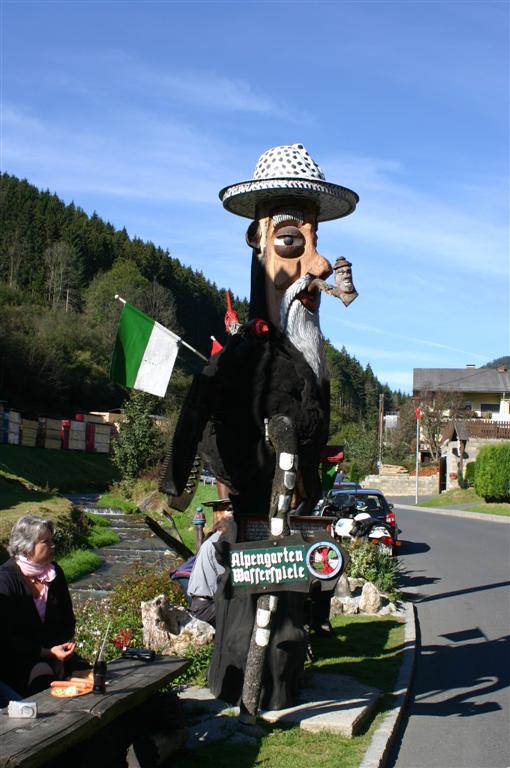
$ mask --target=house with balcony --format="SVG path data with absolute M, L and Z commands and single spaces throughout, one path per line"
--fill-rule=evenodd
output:
M 473 366 L 468 366 L 464 368 L 417 368 L 413 370 L 413 394 L 415 398 L 430 402 L 434 400 L 440 393 L 454 395 L 461 401 L 461 407 L 472 415 L 497 421 L 510 421 L 510 372 L 505 365 L 495 368 L 477 368 Z
M 465 473 L 465 466 L 468 462 L 475 461 L 481 446 L 497 441 L 510 440 L 510 373 L 505 365 L 495 368 L 478 368 L 471 366 L 459 369 L 413 369 L 413 397 L 426 408 L 428 404 L 433 405 L 448 395 L 455 399 L 455 413 L 444 410 L 445 420 L 441 436 L 441 454 L 439 472 L 439 490 L 446 490 L 458 486 L 458 476 Z M 466 418 L 462 418 L 462 412 L 466 413 Z

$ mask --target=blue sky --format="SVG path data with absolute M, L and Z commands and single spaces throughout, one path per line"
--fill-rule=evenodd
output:
M 459 367 L 482 364 L 509 352 L 509 4 L 505 2 L 384 2 L 204 2 L 98 1 L 32 2 L 2 0 L 1 168 L 55 193 L 136 236 L 150 240 L 239 296 L 248 296 L 250 254 L 243 237 L 248 221 L 223 211 L 217 195 L 221 187 L 251 178 L 258 156 L 270 146 L 302 142 L 330 180 L 356 190 L 361 199 L 353 216 L 319 226 L 319 251 L 333 263 L 340 254 L 351 260 L 359 298 L 347 308 L 325 295 L 321 310 L 323 332 L 338 348 L 342 346 L 392 387 L 410 391 L 413 367 Z

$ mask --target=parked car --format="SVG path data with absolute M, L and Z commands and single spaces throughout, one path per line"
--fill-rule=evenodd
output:
M 361 487 L 357 482 L 347 481 L 344 480 L 338 483 L 335 482 L 333 486 L 333 490 L 354 490 L 361 489 Z
M 353 497 L 357 501 L 362 501 L 371 517 L 386 523 L 390 530 L 395 543 L 395 547 L 399 547 L 398 536 L 401 532 L 397 524 L 394 508 L 393 504 L 387 501 L 382 491 L 375 489 L 367 489 L 358 487 L 355 489 L 331 489 L 328 493 L 325 498 L 316 508 L 315 514 L 322 514 L 321 509 L 330 502 L 339 503 L 340 507 L 342 498 Z

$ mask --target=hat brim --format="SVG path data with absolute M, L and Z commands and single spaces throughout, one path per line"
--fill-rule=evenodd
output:
M 295 178 L 290 177 L 247 181 L 226 187 L 220 191 L 219 196 L 225 208 L 235 214 L 252 219 L 256 218 L 257 208 L 259 203 L 283 197 L 302 198 L 316 202 L 319 210 L 317 221 L 326 221 L 345 217 L 354 211 L 359 200 L 358 194 L 349 189 L 329 182 Z

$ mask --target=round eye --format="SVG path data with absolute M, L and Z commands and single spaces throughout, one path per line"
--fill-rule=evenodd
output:
M 282 258 L 296 258 L 303 254 L 305 246 L 305 240 L 304 236 L 298 228 L 293 226 L 288 226 L 276 231 L 273 243 L 276 254 Z

